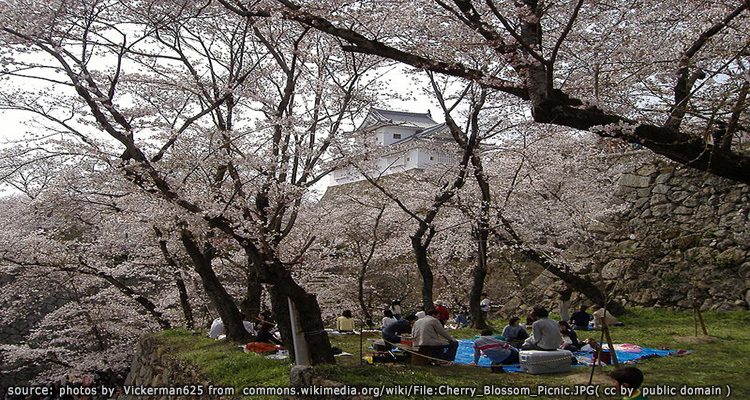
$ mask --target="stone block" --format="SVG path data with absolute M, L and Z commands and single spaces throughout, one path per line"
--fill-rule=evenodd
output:
M 614 280 L 621 279 L 625 271 L 632 265 L 632 261 L 628 260 L 621 259 L 617 259 L 608 263 L 602 268 L 601 273 L 601 278 L 608 280 Z
M 670 214 L 674 207 L 673 205 L 669 204 L 661 204 L 653 206 L 650 209 L 653 216 L 656 217 L 666 216 Z
M 619 185 L 622 186 L 634 188 L 645 188 L 649 186 L 651 182 L 651 178 L 648 176 L 643 176 L 631 174 L 623 174 L 620 178 Z
M 679 206 L 675 208 L 673 212 L 674 214 L 683 215 L 689 215 L 693 214 L 693 209 L 691 208 L 686 207 L 682 206 Z
M 656 165 L 651 164 L 647 164 L 637 169 L 637 173 L 642 176 L 648 176 L 656 174 L 659 170 Z
M 668 197 L 672 202 L 679 203 L 685 200 L 689 195 L 689 193 L 685 191 L 679 190 L 674 190 Z
M 649 201 L 652 206 L 656 205 L 665 204 L 669 203 L 669 200 L 667 196 L 663 194 L 654 194 L 654 195 L 650 197 Z
M 662 194 L 666 194 L 670 191 L 671 187 L 667 185 L 663 184 L 658 184 L 653 187 L 652 192 L 653 193 Z

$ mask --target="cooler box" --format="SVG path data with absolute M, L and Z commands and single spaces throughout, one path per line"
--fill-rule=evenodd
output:
M 573 356 L 572 352 L 565 350 L 548 351 L 528 350 L 523 350 L 519 352 L 520 366 L 523 371 L 532 374 L 538 374 L 566 372 L 571 370 Z

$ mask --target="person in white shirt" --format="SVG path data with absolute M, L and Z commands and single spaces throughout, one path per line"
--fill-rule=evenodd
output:
M 553 351 L 558 349 L 562 342 L 562 337 L 558 323 L 548 319 L 549 311 L 542 307 L 535 308 L 534 314 L 538 319 L 532 325 L 532 335 L 525 342 L 522 347 L 522 350 L 534 350 Z
M 447 332 L 438 319 L 439 312 L 433 309 L 429 309 L 424 317 L 418 320 L 413 324 L 412 333 L 414 344 L 419 349 L 419 353 L 430 357 L 442 359 L 448 361 L 453 361 L 455 357 L 458 346 L 458 342 Z
M 482 293 L 482 299 L 480 303 L 480 308 L 483 314 L 485 321 L 488 319 L 488 315 L 491 307 L 491 302 L 489 298 L 488 299 L 488 295 L 485 291 L 485 293 Z
M 222 335 L 226 335 L 226 332 L 224 324 L 221 318 L 217 318 L 213 320 L 210 328 L 208 336 L 214 339 L 219 339 Z M 243 321 L 243 325 L 246 331 L 255 337 L 256 333 L 253 324 L 249 321 L 245 320 L 245 315 L 241 314 Z

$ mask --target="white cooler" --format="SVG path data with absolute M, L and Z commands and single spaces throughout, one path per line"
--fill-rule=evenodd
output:
M 520 366 L 523 371 L 532 374 L 538 374 L 566 372 L 571 370 L 573 355 L 570 351 L 564 350 L 547 351 L 531 350 L 523 350 L 519 352 Z

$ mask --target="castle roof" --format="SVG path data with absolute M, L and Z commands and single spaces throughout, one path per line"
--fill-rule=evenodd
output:
M 371 108 L 368 117 L 372 117 L 375 123 L 387 125 L 401 125 L 422 128 L 429 128 L 439 123 L 432 119 L 430 113 L 417 113 Z

